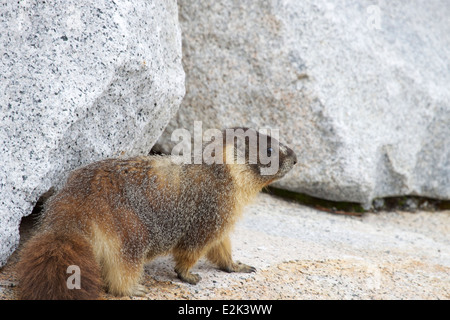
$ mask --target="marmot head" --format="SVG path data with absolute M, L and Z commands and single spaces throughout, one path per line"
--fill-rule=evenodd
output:
M 223 130 L 224 160 L 226 164 L 241 166 L 240 169 L 243 175 L 251 174 L 251 179 L 258 181 L 262 186 L 266 186 L 272 182 L 281 178 L 297 163 L 297 158 L 293 150 L 278 141 L 275 137 L 266 135 L 250 128 L 233 128 Z

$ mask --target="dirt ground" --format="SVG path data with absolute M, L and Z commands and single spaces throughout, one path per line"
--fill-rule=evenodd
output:
M 147 265 L 141 282 L 149 292 L 143 297 L 115 297 L 105 293 L 102 299 L 161 299 L 165 300 L 182 299 L 190 300 L 205 299 L 424 299 L 450 299 L 450 211 L 430 212 L 390 212 L 366 213 L 360 217 L 336 215 L 316 210 L 262 193 L 235 228 L 232 238 L 235 259 L 258 268 L 257 272 L 248 274 L 229 274 L 218 270 L 203 258 L 192 270 L 203 278 L 197 285 L 182 283 L 173 271 L 174 264 L 170 256 L 159 257 Z M 15 271 L 18 255 L 17 250 L 0 271 L 0 299 L 15 299 L 17 280 Z M 33 229 L 33 221 L 28 217 L 21 226 L 21 245 L 28 240 Z

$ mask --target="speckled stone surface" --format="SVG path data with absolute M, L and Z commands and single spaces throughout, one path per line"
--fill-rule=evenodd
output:
M 234 230 L 232 238 L 235 259 L 258 268 L 257 272 L 248 274 L 230 274 L 218 270 L 207 261 L 202 260 L 191 270 L 203 278 L 196 286 L 180 282 L 173 271 L 174 263 L 171 257 L 159 257 L 146 266 L 142 283 L 148 290 L 146 297 L 123 297 L 119 299 L 450 299 L 450 211 L 432 212 L 390 212 L 366 213 L 360 217 L 331 214 L 290 202 L 262 193 L 254 204 L 250 206 Z M 17 258 L 16 253 L 5 268 L 0 271 L 0 299 L 14 299 L 15 288 L 10 286 L 16 283 L 14 265 Z M 103 299 L 118 299 L 105 293 Z
M 0 169 L 0 266 L 18 244 L 18 227 L 21 217 L 30 213 L 38 198 L 50 188 L 59 184 L 67 171 L 82 164 L 106 157 L 147 153 L 179 106 L 184 95 L 184 73 L 181 63 L 181 37 L 176 0 L 146 1 L 92 1 L 56 0 L 52 1 L 8 1 L 0 3 L 0 161 L 2 165 Z
M 169 141 L 173 130 L 180 127 L 192 129 L 194 121 L 203 120 L 203 129 L 242 126 L 280 129 L 280 141 L 290 146 L 297 154 L 299 163 L 288 177 L 275 183 L 279 187 L 329 200 L 358 202 L 368 206 L 374 198 L 413 195 L 450 200 L 450 58 L 450 7 L 447 0 L 412 2 L 335 0 L 269 1 L 262 2 L 226 0 L 212 2 L 179 0 L 180 21 L 183 35 L 183 63 L 186 73 L 186 96 L 177 114 L 171 121 L 159 144 L 169 153 L 175 142 Z

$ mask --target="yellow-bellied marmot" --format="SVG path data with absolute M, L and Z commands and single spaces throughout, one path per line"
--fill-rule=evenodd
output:
M 267 150 L 261 150 L 258 146 L 258 158 L 256 163 L 251 163 L 247 155 L 245 163 L 236 164 L 236 144 L 223 141 L 223 163 L 201 164 L 181 164 L 173 162 L 170 156 L 152 156 L 127 159 L 110 159 L 97 162 L 78 169 L 71 173 L 65 186 L 47 201 L 37 233 L 25 244 L 18 267 L 19 273 L 19 299 L 94 299 L 99 297 L 102 285 L 111 293 L 117 295 L 142 295 L 145 289 L 138 284 L 143 270 L 144 263 L 161 254 L 172 253 L 176 262 L 175 271 L 181 280 L 195 285 L 201 278 L 189 271 L 203 254 L 221 269 L 228 272 L 251 272 L 256 270 L 252 267 L 232 260 L 229 232 L 245 205 L 249 203 L 263 187 L 285 175 L 297 161 L 294 152 L 274 139 L 253 130 L 258 140 L 267 139 Z M 273 153 L 276 148 L 277 173 L 269 175 L 261 174 L 263 166 L 259 158 L 260 154 Z M 68 288 L 67 283 L 69 265 L 80 269 L 80 289 Z M 244 146 L 249 153 L 249 139 Z

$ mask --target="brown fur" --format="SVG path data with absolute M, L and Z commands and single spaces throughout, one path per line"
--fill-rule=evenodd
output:
M 128 295 L 143 294 L 143 288 L 138 284 L 145 262 L 161 254 L 172 253 L 175 260 L 175 271 L 181 280 L 195 285 L 201 278 L 189 271 L 203 254 L 221 269 L 228 272 L 254 272 L 255 268 L 233 261 L 228 234 L 246 204 L 266 185 L 275 179 L 282 177 L 295 163 L 295 156 L 289 148 L 287 153 L 280 156 L 280 164 L 284 164 L 284 169 L 275 176 L 261 177 L 255 168 L 245 164 L 182 165 L 173 163 L 168 157 L 155 156 L 126 159 L 110 159 L 94 163 L 74 171 L 61 191 L 48 200 L 38 233 L 25 246 L 19 266 L 20 288 L 19 297 L 23 299 L 98 299 L 101 282 L 110 293 L 117 295 Z M 68 276 L 66 270 L 69 265 L 78 265 L 81 271 L 81 289 L 68 289 L 66 283 Z
M 43 299 L 47 300 L 60 299 L 97 299 L 101 289 L 99 268 L 95 262 L 91 247 L 88 242 L 77 234 L 65 234 L 43 233 L 30 240 L 22 252 L 22 258 L 18 266 L 20 281 L 20 299 Z M 69 265 L 78 265 L 82 271 L 81 274 L 81 289 L 77 290 L 67 290 L 61 284 L 66 282 L 70 274 L 66 273 Z

